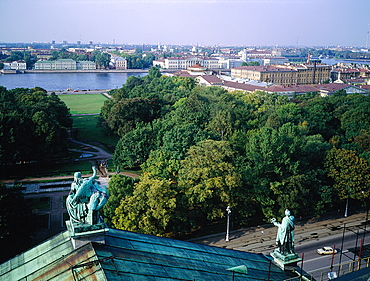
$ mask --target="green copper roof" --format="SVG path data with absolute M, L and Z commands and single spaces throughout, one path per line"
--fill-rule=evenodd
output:
M 160 280 L 231 280 L 231 268 L 247 268 L 247 274 L 241 273 L 234 270 L 235 280 L 267 280 L 271 257 L 259 254 L 249 253 L 187 242 L 125 231 L 110 229 L 105 235 L 105 244 L 89 243 L 74 250 L 67 231 L 62 233 L 5 263 L 0 266 L 0 280 L 31 280 L 35 279 L 40 280 L 81 280 Z M 276 266 L 271 264 L 270 280 L 285 280 L 289 278 L 286 273 Z

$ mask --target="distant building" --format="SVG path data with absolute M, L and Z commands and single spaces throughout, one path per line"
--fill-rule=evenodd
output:
M 35 70 L 79 70 L 77 69 L 84 70 L 92 70 L 96 69 L 96 65 L 94 62 L 90 61 L 81 61 L 77 62 L 71 59 L 58 59 L 60 60 L 52 61 L 37 61 L 35 64 Z
M 4 70 L 26 70 L 26 62 L 22 61 L 15 61 L 11 62 L 6 62 L 2 63 L 4 64 Z
M 284 64 L 289 62 L 288 58 L 284 57 L 278 57 L 272 56 L 274 57 L 269 57 L 261 58 L 263 65 L 271 65 Z
M 95 62 L 89 61 L 78 61 L 76 64 L 77 69 L 86 70 L 94 70 L 96 69 L 96 65 Z
M 329 65 L 319 64 L 301 64 L 297 65 L 282 65 L 260 66 L 244 66 L 231 69 L 231 77 L 244 78 L 249 79 L 284 85 L 314 84 L 322 83 L 330 78 L 331 67 Z
M 154 60 L 153 63 L 154 66 L 159 66 L 164 69 L 187 69 L 191 66 L 195 64 L 199 64 L 209 69 L 220 69 L 219 60 L 215 58 L 188 57 L 184 58 L 178 58 L 172 57 L 174 58 L 168 58 L 161 60 Z
M 127 59 L 119 56 L 116 56 L 112 55 L 111 58 L 111 64 L 113 68 L 118 69 L 126 69 L 128 68 Z
M 242 64 L 244 61 L 240 59 L 221 58 L 220 58 L 219 59 L 219 68 L 225 69 L 229 69 L 242 66 Z
M 194 79 L 201 85 L 208 86 L 222 86 L 223 84 L 223 80 L 221 80 L 218 76 L 212 75 L 202 75 L 204 76 L 199 76 Z
M 334 68 L 331 73 L 331 77 L 332 81 L 338 81 L 338 82 L 356 78 L 365 78 L 365 79 L 370 77 L 370 69 L 360 68 Z
M 77 68 L 77 62 L 71 59 L 58 59 L 60 60 L 52 61 L 37 61 L 35 64 L 35 69 L 38 70 L 76 70 Z

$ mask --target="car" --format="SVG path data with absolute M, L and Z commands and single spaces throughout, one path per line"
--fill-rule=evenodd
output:
M 337 252 L 337 250 L 332 248 L 333 247 L 325 247 L 317 249 L 317 253 L 321 255 L 332 254 L 334 253 L 335 255 Z

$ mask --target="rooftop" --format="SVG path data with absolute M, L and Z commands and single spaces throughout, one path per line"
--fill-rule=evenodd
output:
M 92 276 L 100 280 L 147 280 L 231 280 L 231 272 L 226 269 L 242 265 L 246 265 L 248 271 L 247 275 L 236 273 L 237 280 L 266 280 L 270 270 L 270 280 L 287 280 L 290 276 L 272 263 L 272 257 L 261 254 L 250 253 L 159 237 L 112 229 L 105 233 L 105 244 L 90 242 L 78 248 L 74 249 L 67 231 L 60 234 L 0 265 L 0 280 L 33 280 L 39 278 L 46 280 L 72 280 L 76 275 L 81 280 L 93 280 Z

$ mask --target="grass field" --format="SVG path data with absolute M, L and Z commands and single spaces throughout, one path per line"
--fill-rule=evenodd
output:
M 99 117 L 95 115 L 91 116 L 87 115 L 87 116 L 72 116 L 73 122 L 73 127 L 78 129 L 78 138 L 83 141 L 85 140 L 102 143 L 110 151 L 108 152 L 112 152 L 117 143 L 119 139 L 117 136 L 107 136 L 102 130 L 102 128 L 98 127 L 98 119 Z
M 73 127 L 78 129 L 78 138 L 83 141 L 89 141 L 102 143 L 105 147 L 102 147 L 110 152 L 113 152 L 114 148 L 118 141 L 118 136 L 107 136 L 98 125 L 98 116 L 90 115 L 92 116 L 87 115 L 85 116 L 73 116 Z M 65 102 L 67 106 L 70 110 L 71 114 L 83 114 L 100 113 L 101 108 L 107 98 L 100 94 L 74 94 L 70 95 L 59 95 L 60 99 Z
M 105 100 L 107 100 L 108 99 L 104 96 L 100 94 L 71 94 L 69 95 L 59 95 L 59 98 L 66 103 L 67 107 L 70 108 L 70 113 L 73 114 L 81 114 L 100 113 L 100 110 L 103 105 Z

